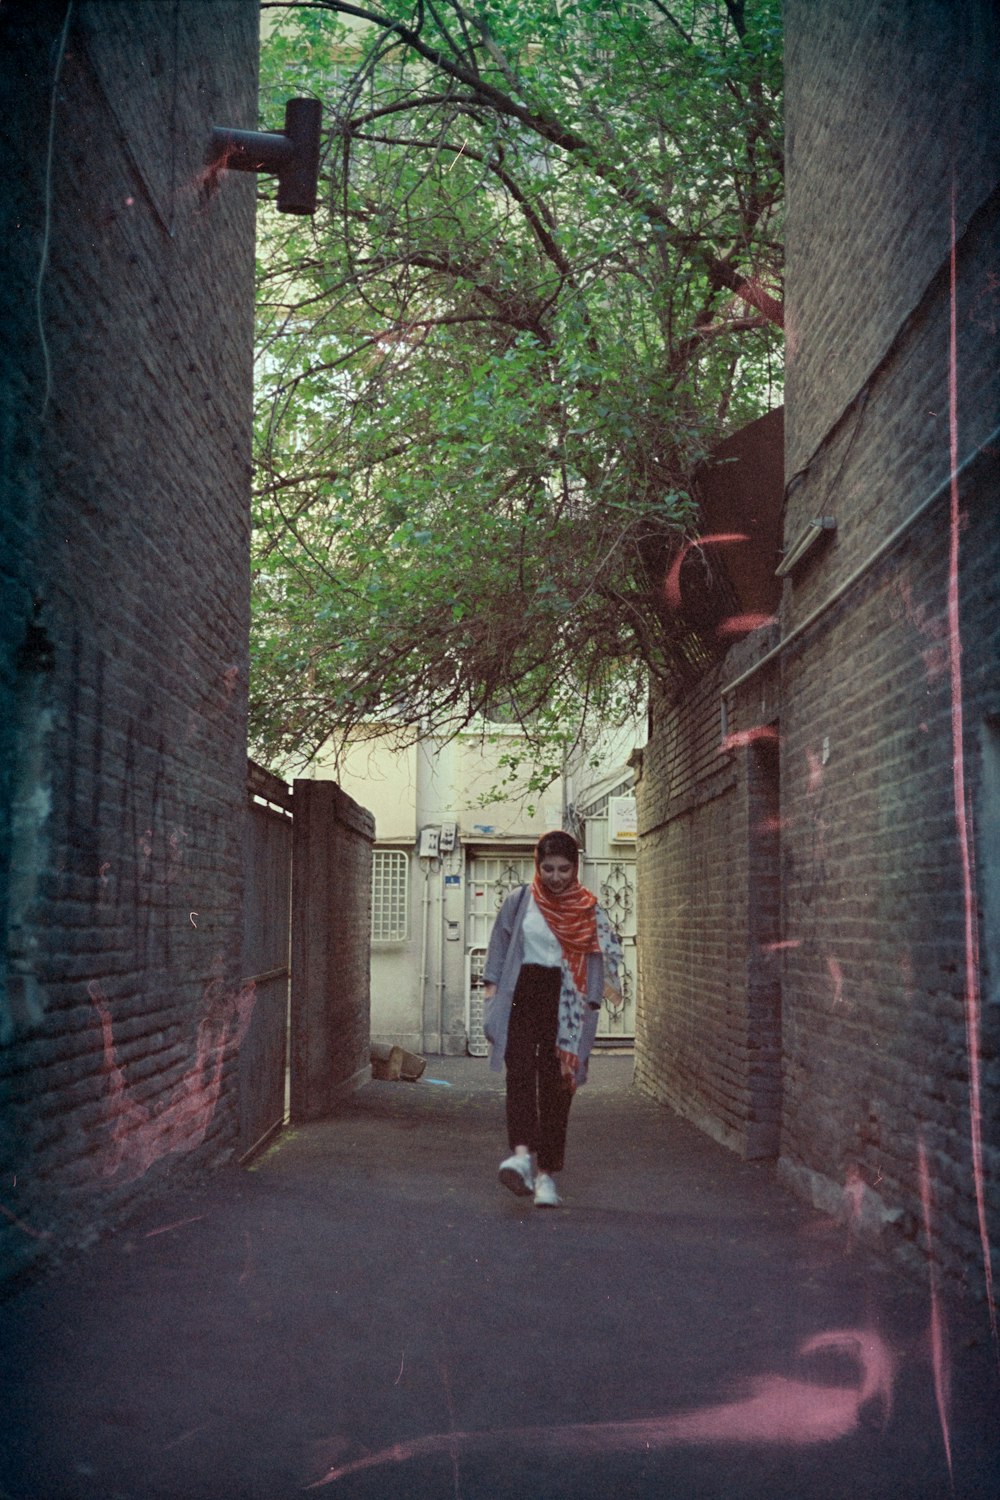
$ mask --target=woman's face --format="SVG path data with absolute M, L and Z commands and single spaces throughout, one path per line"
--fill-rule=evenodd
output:
M 539 864 L 539 873 L 543 884 L 552 894 L 557 894 L 565 890 L 575 878 L 576 868 L 572 861 L 562 856 L 550 855 L 543 858 Z

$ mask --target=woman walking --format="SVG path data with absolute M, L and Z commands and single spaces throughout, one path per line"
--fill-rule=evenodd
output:
M 506 897 L 493 927 L 484 972 L 484 1031 L 491 1044 L 491 1067 L 497 1071 L 506 1063 L 506 1118 L 510 1154 L 499 1166 L 499 1181 L 518 1195 L 533 1195 L 536 1206 L 555 1207 L 561 1202 L 552 1175 L 562 1169 L 570 1105 L 576 1088 L 586 1081 L 587 1065 L 603 997 L 619 1000 L 620 941 L 595 897 L 578 882 L 579 846 L 569 834 L 559 831 L 545 834 L 535 849 L 535 876 L 531 886 L 522 886 Z

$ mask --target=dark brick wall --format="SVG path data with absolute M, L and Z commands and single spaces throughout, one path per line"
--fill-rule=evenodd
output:
M 776 1151 L 780 1101 L 780 1017 L 774 944 L 778 922 L 778 865 L 774 828 L 777 775 L 773 705 L 765 697 L 759 722 L 762 735 L 730 735 L 724 743 L 720 703 L 721 669 L 707 675 L 697 689 L 673 703 L 654 702 L 655 731 L 644 753 L 639 781 L 638 912 L 640 980 L 637 1013 L 636 1082 L 742 1155 L 756 1158 Z M 760 637 L 731 651 L 727 664 L 751 665 L 772 637 L 761 631 Z
M 298 1121 L 321 1117 L 368 1075 L 370 1052 L 370 966 L 372 849 L 375 835 L 374 816 L 351 799 L 334 781 L 298 778 L 294 783 L 293 861 L 292 865 L 291 1118 Z
M 817 1202 L 833 1204 L 857 1181 L 868 1219 L 888 1225 L 901 1254 L 912 1254 L 921 1216 L 918 1152 L 922 1138 L 930 1164 L 939 1258 L 949 1271 L 981 1287 L 983 1272 L 971 1147 L 967 995 L 978 988 L 966 965 L 966 906 L 956 805 L 955 730 L 963 732 L 959 764 L 976 831 L 983 823 L 982 726 L 1000 707 L 996 445 L 992 442 L 961 482 L 957 569 L 952 576 L 948 493 L 787 653 L 782 662 L 782 790 L 784 813 L 786 954 L 783 993 L 785 1096 L 782 1169 Z M 818 510 L 838 517 L 835 545 L 786 583 L 782 624 L 790 631 L 862 565 L 881 541 L 942 486 L 950 469 L 950 410 L 959 464 L 988 441 L 1000 420 L 1000 283 L 1000 137 L 995 82 L 1000 55 L 997 11 L 991 4 L 888 6 L 842 0 L 821 10 L 797 0 L 789 5 L 789 313 L 795 338 L 786 382 L 787 540 Z M 997 979 L 986 968 L 979 977 L 985 1002 L 980 1040 L 985 1196 L 998 1200 Z M 958 636 L 949 619 L 949 584 L 960 599 Z M 984 870 L 997 861 L 996 848 L 975 851 Z M 984 952 L 981 912 L 971 910 L 971 924 Z M 953 312 L 956 359 L 949 356 Z
M 762 1011 L 760 1057 L 781 1043 L 780 1089 L 765 1064 L 760 1114 L 781 1100 L 779 1166 L 787 1181 L 818 1205 L 853 1219 L 915 1264 L 922 1250 L 920 1144 L 929 1162 L 936 1253 L 953 1280 L 980 1291 L 985 1281 L 979 1203 L 1000 1202 L 1000 997 L 997 990 L 1000 707 L 1000 528 L 996 527 L 1000 412 L 1000 209 L 996 80 L 1000 51 L 994 5 L 787 0 L 789 369 L 786 387 L 786 545 L 814 515 L 835 515 L 837 535 L 786 579 L 779 620 L 785 638 L 834 598 L 770 666 L 728 696 L 733 785 L 669 822 L 659 778 L 672 715 L 662 708 L 640 786 L 643 979 L 639 1080 L 742 1150 L 747 1077 L 745 1018 Z M 743 827 L 760 771 L 780 779 L 780 849 Z M 745 739 L 763 724 L 779 728 L 780 766 L 755 763 Z M 953 431 L 961 471 L 957 527 L 951 527 L 948 478 Z M 928 507 L 881 559 L 867 566 L 878 546 L 929 500 Z M 744 645 L 721 665 L 720 681 L 732 682 L 745 668 Z M 730 857 L 723 873 L 698 864 L 729 837 Z M 696 942 L 673 907 L 684 899 L 700 914 Z M 963 805 L 971 816 L 968 892 L 960 836 Z M 983 1195 L 976 1187 L 976 1082 Z M 979 971 L 967 967 L 967 929 L 979 953 Z M 983 1210 L 993 1243 L 1000 1233 L 995 1208 Z M 719 769 L 706 766 L 695 779 L 719 785 Z M 951 588 L 958 603 L 958 633 L 948 612 Z M 731 930 L 728 952 L 711 912 Z M 775 926 L 773 873 L 782 872 Z M 952 303 L 950 251 L 955 236 L 955 298 Z M 747 907 L 767 888 L 756 919 Z
M 788 351 L 786 397 L 795 414 L 786 436 L 787 478 L 799 472 L 888 353 L 899 328 L 910 318 L 949 251 L 952 184 L 959 233 L 996 185 L 1000 153 L 1000 99 L 996 87 L 998 13 L 990 0 L 824 0 L 785 0 L 785 50 L 787 193 Z M 925 437 L 936 451 L 938 430 L 932 426 Z
M 169 1166 L 224 1158 L 235 1140 L 234 1055 L 249 998 L 239 992 L 246 695 L 254 186 L 250 177 L 229 178 L 214 197 L 201 190 L 202 159 L 212 123 L 256 124 L 257 5 L 251 0 L 144 3 L 13 1 L 0 13 L 0 118 L 4 150 L 5 331 L 0 402 L 2 453 L 0 716 L 4 844 L 0 847 L 0 897 L 8 935 L 0 1013 L 3 1120 L 0 1177 L 7 1264 L 86 1241 Z

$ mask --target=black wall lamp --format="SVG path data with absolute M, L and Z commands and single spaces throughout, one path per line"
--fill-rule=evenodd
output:
M 213 127 L 206 165 L 210 171 L 229 170 L 272 173 L 278 176 L 277 208 L 280 212 L 310 216 L 316 211 L 319 166 L 322 101 L 310 98 L 294 98 L 286 102 L 284 131 L 280 133 L 259 132 Z

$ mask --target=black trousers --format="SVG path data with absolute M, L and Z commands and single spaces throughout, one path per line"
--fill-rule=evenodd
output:
M 569 1111 L 573 1093 L 564 1085 L 556 1050 L 561 970 L 525 963 L 520 971 L 512 1003 L 505 1056 L 506 1072 L 506 1115 L 510 1150 L 521 1144 L 537 1153 L 539 1171 L 560 1171 L 563 1165 Z

